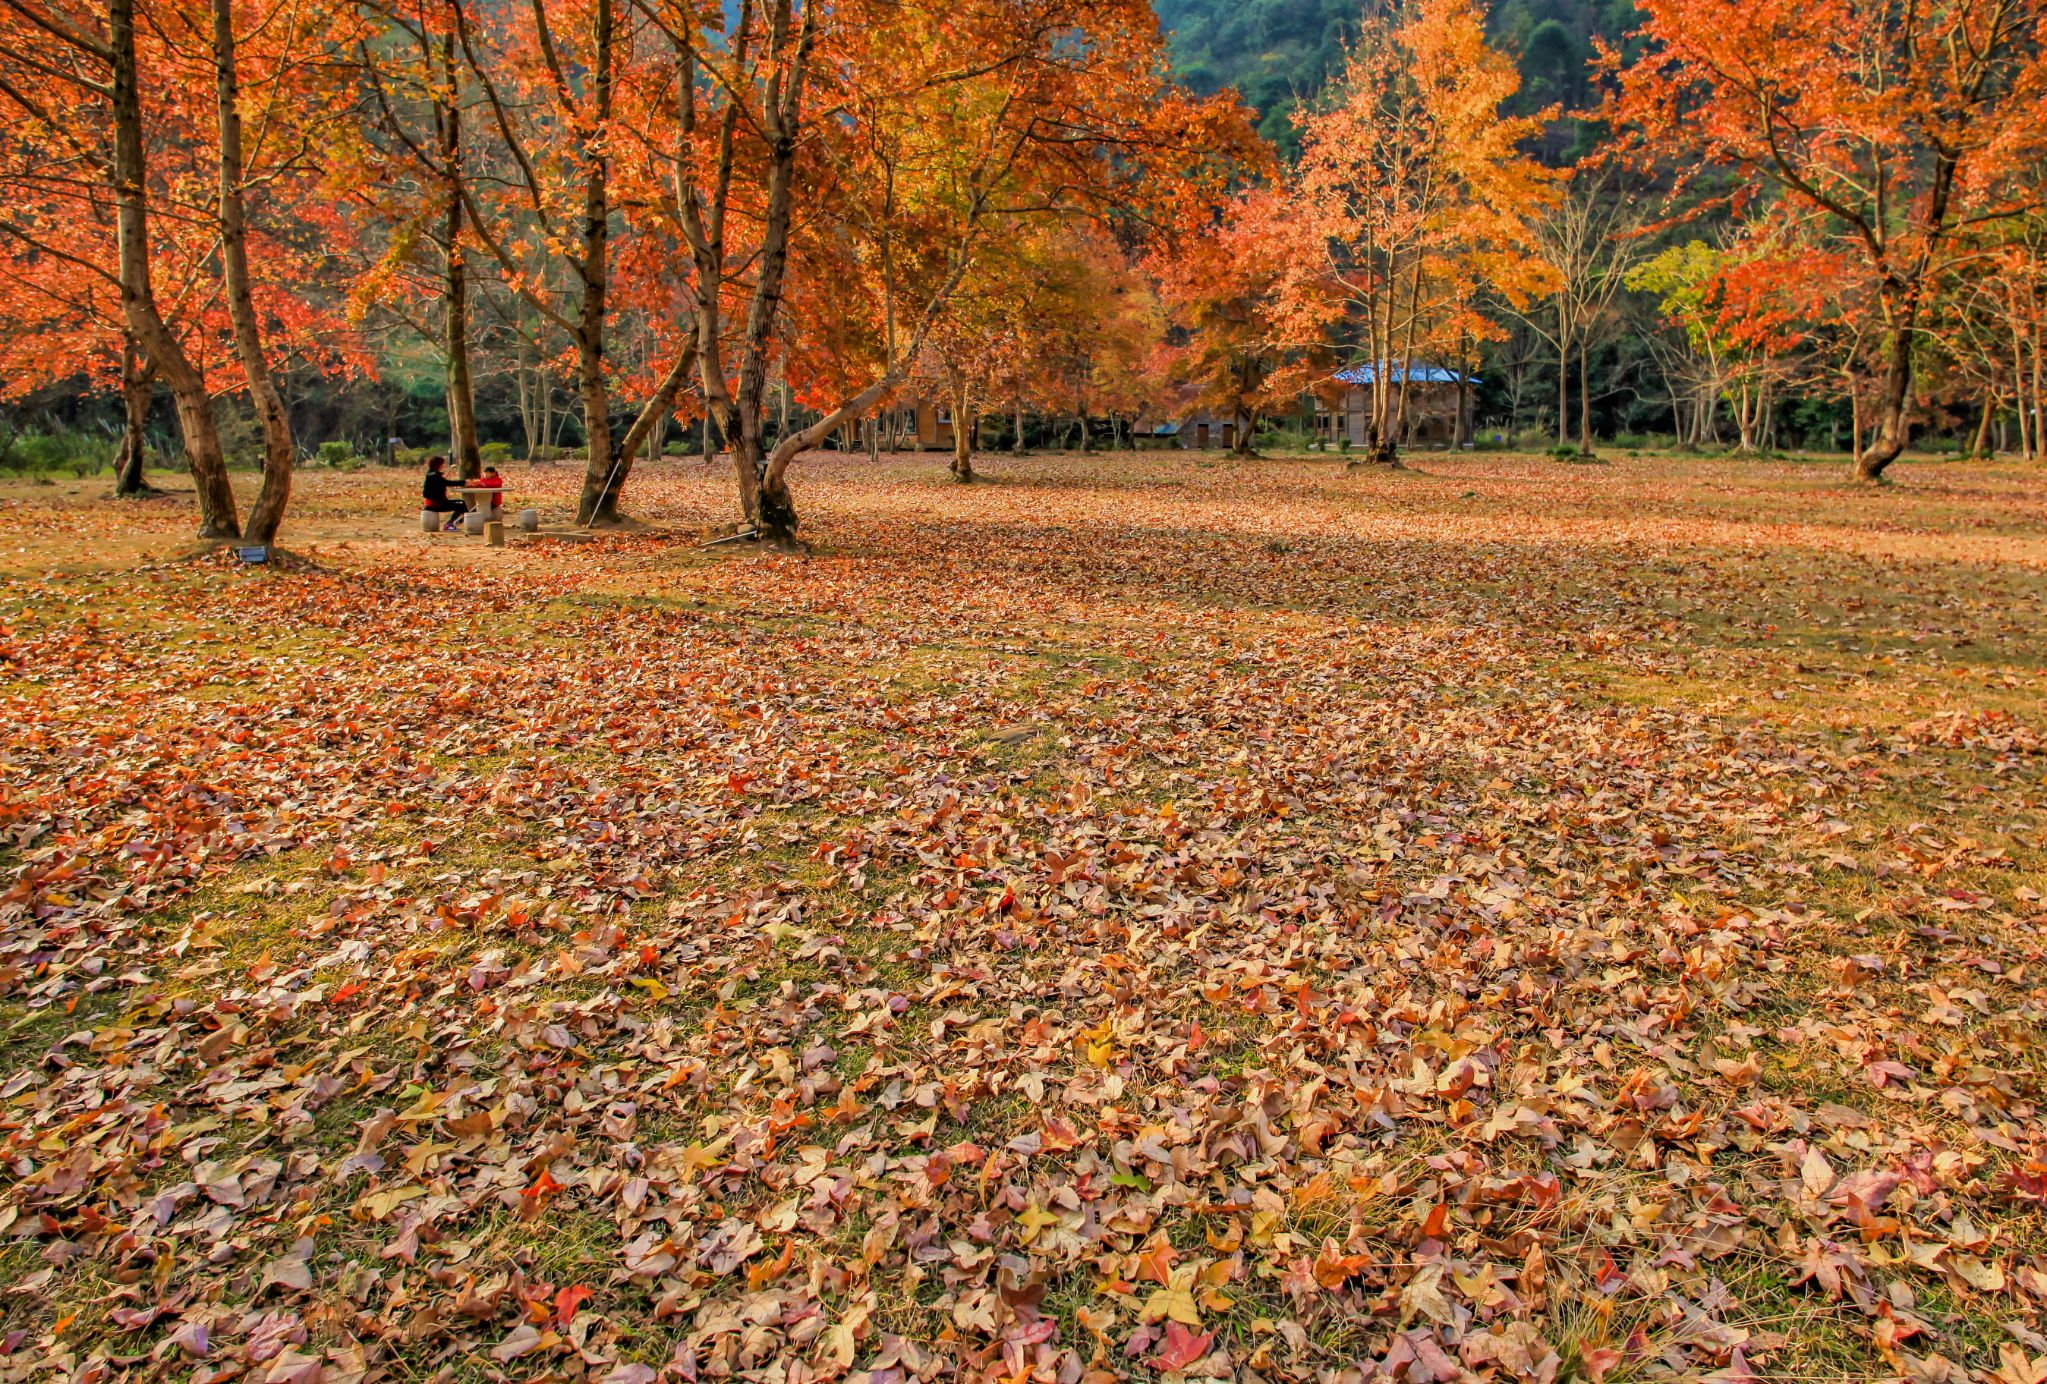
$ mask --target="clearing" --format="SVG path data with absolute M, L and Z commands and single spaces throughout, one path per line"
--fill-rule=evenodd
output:
M 695 546 L 733 507 L 727 469 L 671 462 L 635 474 L 626 504 L 650 529 L 505 547 L 417 532 L 411 472 L 303 475 L 277 567 L 193 554 L 189 495 L 116 506 L 85 485 L 0 491 L 0 1153 L 0 1380 L 614 1380 L 1204 1377 L 2034 1381 L 2047 1371 L 2047 1140 L 2040 1115 L 2047 992 L 2047 483 L 2018 466 L 1906 463 L 1884 491 L 1853 486 L 1842 463 L 1419 457 L 1415 473 L 1346 473 L 1339 460 L 1123 455 L 980 459 L 984 484 L 952 485 L 940 456 L 806 460 L 794 473 L 812 561 Z M 561 516 L 578 474 L 512 467 L 509 494 Z

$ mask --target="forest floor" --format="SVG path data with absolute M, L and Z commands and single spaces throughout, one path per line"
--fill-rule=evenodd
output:
M 635 532 L 483 541 L 419 533 L 411 473 L 305 474 L 274 566 L 194 550 L 189 495 L 114 505 L 99 482 L 0 490 L 0 1380 L 693 1379 L 1196 1379 L 2037 1381 L 2047 1376 L 2047 475 L 2013 466 L 1905 463 L 1882 491 L 1853 486 L 1841 464 L 1418 456 L 1413 472 L 1346 472 L 1339 461 L 1147 454 L 983 460 L 982 484 L 952 485 L 938 456 L 803 461 L 793 474 L 810 560 L 697 546 L 733 513 L 729 473 L 681 461 L 634 474 Z M 512 467 L 511 494 L 562 521 L 578 469 Z

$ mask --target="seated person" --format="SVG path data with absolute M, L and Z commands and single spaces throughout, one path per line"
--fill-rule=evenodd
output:
M 483 476 L 471 484 L 480 487 L 490 488 L 501 492 L 504 484 L 503 479 L 496 467 L 492 465 L 484 468 Z M 489 496 L 490 518 L 499 518 L 502 510 L 502 493 Z
M 427 470 L 422 487 L 424 510 L 440 513 L 448 513 L 451 517 L 443 527 L 445 532 L 457 529 L 469 508 L 461 498 L 449 495 L 449 483 L 444 473 L 446 457 L 436 455 L 428 459 Z

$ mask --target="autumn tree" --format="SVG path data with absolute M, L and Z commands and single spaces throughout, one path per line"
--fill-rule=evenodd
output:
M 1341 311 L 1341 294 L 1322 281 L 1305 287 L 1298 277 L 1303 264 L 1312 262 L 1317 249 L 1287 192 L 1268 186 L 1245 190 L 1221 208 L 1213 225 L 1179 237 L 1153 261 L 1167 315 L 1184 340 L 1168 353 L 1168 378 L 1184 389 L 1182 404 L 1231 418 L 1236 453 L 1250 455 L 1259 419 L 1298 398 L 1316 367 L 1325 370 L 1330 356 L 1322 343 Z
M 1877 290 L 1872 305 L 1882 342 L 1873 434 L 1856 459 L 1860 478 L 1878 480 L 1909 442 L 1914 371 L 1930 307 L 1961 230 L 2018 215 L 2037 202 L 2038 192 L 2003 176 L 2039 153 L 2047 139 L 2047 49 L 2039 42 L 2044 10 L 2040 0 L 1935 0 L 1903 7 L 1888 0 L 1828 0 L 1824 3 L 1756 3 L 1752 0 L 1643 0 L 1638 58 L 1618 71 L 1621 88 L 1614 115 L 1629 125 L 1639 150 L 1688 168 L 1734 169 L 1740 176 L 1735 201 L 1771 189 L 1818 214 L 1834 247 L 1856 256 Z
M 1293 180 L 1299 215 L 1314 235 L 1320 252 L 1295 266 L 1288 293 L 1298 303 L 1335 293 L 1363 338 L 1361 355 L 1373 367 L 1369 442 L 1377 459 L 1392 460 L 1404 430 L 1409 378 L 1418 354 L 1441 317 L 1471 300 L 1471 279 L 1521 273 L 1527 264 L 1528 222 L 1550 199 L 1548 174 L 1520 151 L 1542 127 L 1540 117 L 1505 114 L 1520 85 L 1513 63 L 1486 43 L 1483 8 L 1474 0 L 1420 0 L 1368 21 L 1329 103 L 1300 117 L 1303 155 Z
M 1556 444 L 1561 448 L 1570 442 L 1570 378 L 1574 354 L 1578 377 L 1578 452 L 1587 458 L 1593 454 L 1589 357 L 1602 338 L 1619 324 L 1613 306 L 1632 268 L 1643 258 L 1647 244 L 1641 233 L 1647 219 L 1646 208 L 1602 170 L 1579 170 L 1572 185 L 1532 222 L 1532 244 L 1549 280 L 1548 318 L 1530 314 L 1529 323 L 1556 351 L 1558 375 Z
M 613 428 L 613 336 L 620 313 L 641 311 L 619 279 L 620 241 L 657 233 L 661 167 L 645 160 L 650 145 L 662 158 L 674 157 L 675 121 L 670 20 L 650 7 L 629 7 L 612 0 L 542 0 L 502 10 L 449 0 L 458 51 L 498 150 L 490 164 L 439 157 L 440 175 L 460 194 L 462 219 L 511 291 L 573 348 L 586 449 L 585 472 L 576 512 L 579 524 L 613 523 L 621 518 L 618 502 L 638 452 L 672 405 L 694 366 L 695 341 L 687 328 L 694 307 L 687 277 L 671 258 L 641 258 L 661 282 L 634 286 L 641 295 L 665 297 L 663 318 L 682 322 L 659 348 L 665 362 L 650 393 L 622 436 Z
M 162 79 L 169 62 L 153 31 L 145 44 L 134 0 L 111 0 L 105 11 L 25 0 L 0 12 L 0 89 L 9 113 L 7 184 L 30 193 L 4 213 L 8 240 L 36 257 L 102 278 L 119 298 L 122 327 L 173 394 L 187 461 L 196 484 L 201 538 L 239 537 L 241 526 L 197 345 L 175 327 L 159 294 L 154 229 L 174 184 L 181 184 L 179 200 L 200 199 L 174 156 L 198 143 L 197 124 L 206 114 L 186 104 L 190 90 Z M 112 226 L 112 253 L 102 259 L 67 234 L 77 226 Z M 166 99 L 145 115 L 144 76 Z
M 375 0 L 365 8 L 366 30 L 358 37 L 354 66 L 357 112 L 331 182 L 381 235 L 375 258 L 354 286 L 357 308 L 394 315 L 437 350 L 444 372 L 451 458 L 465 480 L 480 475 L 470 317 L 474 289 L 465 195 L 475 154 L 468 148 L 474 98 L 458 49 L 457 0 Z M 418 309 L 438 310 L 438 321 Z
M 906 380 L 993 229 L 1060 214 L 1083 214 L 1225 176 L 1249 141 L 1235 100 L 1197 101 L 1163 86 L 1157 21 L 1139 0 L 1029 0 L 1007 5 L 800 4 L 740 4 L 736 23 L 714 46 L 703 27 L 675 26 L 681 53 L 682 128 L 716 130 L 716 139 L 680 190 L 679 219 L 694 262 L 700 375 L 708 406 L 731 447 L 743 513 L 765 543 L 794 547 L 797 515 L 785 476 L 794 458 L 848 421 L 866 416 Z M 885 351 L 874 375 L 768 446 L 763 427 L 769 372 L 786 303 L 794 228 L 799 220 L 835 216 L 834 186 L 867 201 L 844 222 L 876 270 Z M 853 173 L 830 181 L 805 173 L 813 159 Z M 734 208 L 750 209 L 757 236 L 736 236 Z

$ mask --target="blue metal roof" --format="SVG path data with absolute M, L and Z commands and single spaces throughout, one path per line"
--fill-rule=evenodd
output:
M 1426 364 L 1416 364 L 1406 375 L 1413 382 L 1434 384 L 1457 383 L 1462 378 L 1474 384 L 1480 383 L 1477 377 L 1462 377 L 1457 372 Z M 1370 385 L 1376 381 L 1376 364 L 1368 362 L 1336 372 L 1334 379 L 1354 385 Z M 1404 368 L 1394 364 L 1389 370 L 1389 381 L 1396 383 L 1401 382 Z

